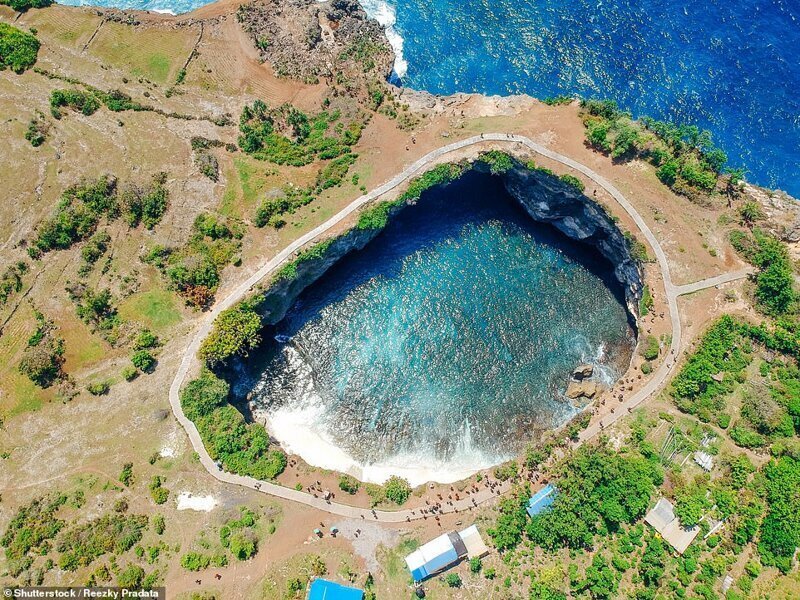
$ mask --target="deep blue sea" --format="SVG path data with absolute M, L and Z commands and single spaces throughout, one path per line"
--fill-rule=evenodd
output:
M 611 383 L 628 364 L 633 340 L 624 306 L 618 298 L 619 284 L 609 284 L 609 266 L 595 251 L 581 247 L 548 226 L 533 222 L 496 180 L 472 174 L 442 190 L 426 194 L 417 205 L 404 209 L 365 249 L 347 255 L 302 294 L 283 321 L 265 334 L 266 342 L 239 374 L 235 388 L 240 397 L 254 389 L 255 413 L 268 419 L 270 431 L 285 447 L 315 466 L 351 472 L 366 480 L 381 481 L 391 474 L 402 474 L 415 484 L 430 480 L 453 481 L 517 455 L 538 431 L 564 423 L 576 411 L 563 397 L 571 371 L 582 362 L 596 363 L 599 376 Z
M 750 182 L 783 189 L 800 198 L 800 0 L 361 0 L 367 11 L 387 27 L 391 43 L 399 50 L 396 69 L 404 85 L 443 94 L 460 91 L 499 94 L 524 92 L 542 98 L 563 94 L 614 99 L 636 115 L 696 124 L 713 132 L 715 141 L 728 153 L 731 166 L 746 166 Z M 128 8 L 161 9 L 183 12 L 207 3 L 203 0 L 66 0 L 66 4 L 95 4 Z

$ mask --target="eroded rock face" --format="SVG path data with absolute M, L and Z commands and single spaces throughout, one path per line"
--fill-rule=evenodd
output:
M 541 171 L 531 170 L 519 165 L 503 175 L 502 179 L 508 192 L 524 207 L 534 220 L 551 224 L 571 239 L 592 245 L 613 265 L 615 278 L 623 286 L 626 302 L 634 320 L 638 314 L 638 303 L 643 290 L 642 274 L 638 265 L 632 256 L 630 248 L 622 232 L 599 205 L 574 188 L 556 178 Z
M 394 56 L 381 25 L 368 17 L 356 0 L 332 0 L 326 3 L 313 0 L 257 0 L 241 6 L 237 12 L 237 18 L 245 32 L 249 34 L 263 59 L 271 64 L 278 75 L 309 82 L 325 79 L 332 83 L 335 76 L 339 75 L 357 87 L 370 78 L 385 79 L 391 72 Z
M 581 398 L 592 399 L 597 395 L 598 389 L 598 384 L 594 381 L 571 381 L 568 386 L 566 393 L 567 398 L 571 400 L 576 400 Z

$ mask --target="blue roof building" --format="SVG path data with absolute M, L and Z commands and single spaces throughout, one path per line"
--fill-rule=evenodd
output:
M 533 517 L 551 506 L 558 494 L 557 490 L 550 484 L 548 484 L 529 499 L 526 509 L 529 516 Z
M 341 585 L 337 583 L 323 579 L 317 578 L 311 584 L 309 591 L 308 600 L 363 600 L 364 592 L 358 589 Z

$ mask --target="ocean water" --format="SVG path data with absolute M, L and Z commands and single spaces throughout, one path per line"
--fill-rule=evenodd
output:
M 563 397 L 571 370 L 584 361 L 596 362 L 600 376 L 610 383 L 626 368 L 632 351 L 632 332 L 616 285 L 609 282 L 609 265 L 593 250 L 581 247 L 550 228 L 533 222 L 495 179 L 473 174 L 441 191 L 426 195 L 417 205 L 404 210 L 387 229 L 361 251 L 348 254 L 300 297 L 283 321 L 265 334 L 266 343 L 239 371 L 233 388 L 241 398 L 252 390 L 251 407 L 258 420 L 266 419 L 271 434 L 287 449 L 315 466 L 349 472 L 364 480 L 380 482 L 392 474 L 405 475 L 414 485 L 431 480 L 451 482 L 517 455 L 537 432 L 560 425 L 577 412 Z
M 491 94 L 526 93 L 542 98 L 563 94 L 616 99 L 622 107 L 636 114 L 696 124 L 713 132 L 715 141 L 728 153 L 731 166 L 746 166 L 748 181 L 782 189 L 800 198 L 800 38 L 800 1 L 790 0 L 360 0 L 366 11 L 384 25 L 397 54 L 395 70 L 404 85 L 436 93 L 479 92 Z M 125 8 L 166 9 L 179 13 L 207 4 L 207 0 L 66 0 L 66 4 L 95 4 Z

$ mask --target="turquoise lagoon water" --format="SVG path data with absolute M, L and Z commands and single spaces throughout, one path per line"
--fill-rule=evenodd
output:
M 288 449 L 317 466 L 350 472 L 366 480 L 379 481 L 400 472 L 415 484 L 430 480 L 452 481 L 516 455 L 537 431 L 560 425 L 576 412 L 562 397 L 572 368 L 585 361 L 597 362 L 604 378 L 611 381 L 628 365 L 633 337 L 617 285 L 609 280 L 609 267 L 593 250 L 577 246 L 547 226 L 534 223 L 494 179 L 473 174 L 443 190 L 428 194 L 415 206 L 406 208 L 369 246 L 347 255 L 301 296 L 283 321 L 265 334 L 266 344 L 238 375 L 235 388 L 242 397 L 252 390 L 252 408 L 260 420 L 266 417 L 270 431 Z
M 360 0 L 369 14 L 383 23 L 398 56 L 395 69 L 403 84 L 435 93 L 478 92 L 491 94 L 526 93 L 541 98 L 563 94 L 616 99 L 624 108 L 635 113 L 711 129 L 716 142 L 729 154 L 731 165 L 747 167 L 747 180 L 800 195 L 800 14 L 799 0 L 460 0 Z M 209 3 L 205 0 L 66 0 L 67 4 L 94 4 L 124 8 L 165 9 L 178 13 Z

